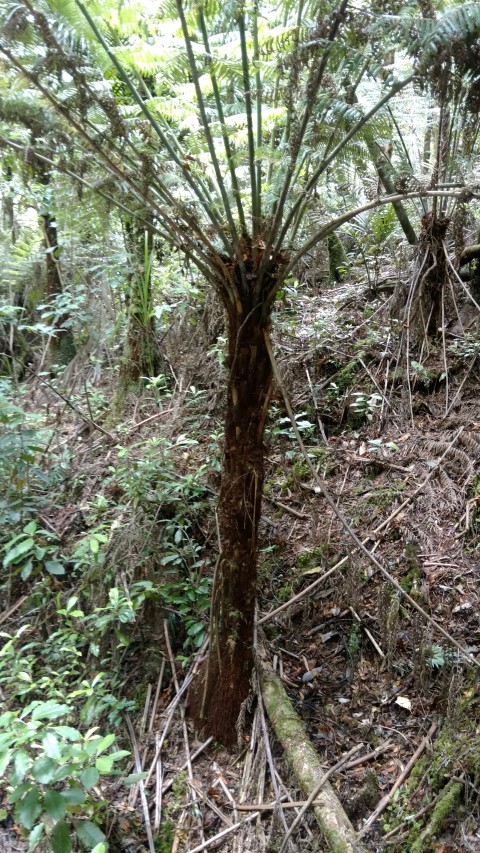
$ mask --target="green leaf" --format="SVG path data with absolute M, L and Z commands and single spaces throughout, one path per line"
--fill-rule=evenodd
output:
M 52 575 L 65 575 L 65 568 L 60 562 L 56 560 L 50 561 L 45 561 L 44 566 L 48 573 Z
M 60 792 L 65 801 L 69 805 L 80 805 L 84 803 L 86 797 L 84 792 L 78 787 L 73 786 L 64 790 L 65 791 Z
M 36 825 L 29 835 L 29 840 L 28 853 L 32 853 L 32 852 L 38 844 L 43 834 L 44 828 L 44 822 Z
M 42 745 L 46 756 L 57 761 L 61 759 L 61 752 L 59 742 L 53 733 L 49 732 L 43 737 L 42 741 Z
M 64 817 L 66 808 L 65 800 L 60 793 L 54 790 L 48 790 L 45 795 L 44 800 L 44 808 L 49 817 L 56 821 L 60 820 Z
M 62 781 L 72 775 L 76 774 L 78 768 L 74 765 L 70 763 L 64 763 L 66 764 L 57 765 L 53 777 L 52 781 L 57 782 Z
M 31 782 L 26 782 L 14 788 L 12 792 L 8 795 L 8 802 L 12 804 L 18 802 L 23 796 L 27 792 L 31 789 Z
M 56 762 L 45 756 L 41 756 L 33 762 L 31 773 L 36 781 L 42 784 L 47 784 L 51 782 L 54 776 L 57 766 Z
M 148 774 L 147 770 L 142 772 L 134 773 L 127 776 L 122 780 L 124 785 L 128 786 L 138 782 L 139 781 L 146 778 Z
M 51 720 L 67 714 L 70 710 L 69 706 L 57 703 L 52 700 L 46 702 L 40 703 L 35 707 L 32 713 L 32 720 L 47 719 Z
M 21 579 L 23 580 L 27 580 L 30 576 L 32 572 L 33 568 L 33 563 L 32 559 L 29 559 L 24 565 L 21 571 Z
M 81 740 L 82 736 L 78 730 L 72 727 L 68 726 L 55 726 L 54 731 L 61 737 L 67 740 L 72 741 L 77 741 Z
M 0 777 L 3 775 L 10 761 L 12 754 L 12 750 L 7 750 L 4 752 L 0 753 Z
M 112 771 L 113 765 L 113 760 L 108 756 L 102 756 L 96 759 L 96 767 L 100 774 L 108 774 Z
M 130 752 L 125 750 L 119 750 L 112 753 L 107 756 L 110 760 L 114 762 L 119 760 L 130 755 Z
M 91 853 L 107 853 L 107 848 L 106 844 L 102 843 L 98 844 L 92 849 Z
M 97 538 L 96 537 L 92 537 L 89 539 L 89 543 L 90 549 L 93 555 L 98 555 L 99 549 L 99 542 Z
M 16 786 L 22 782 L 30 765 L 30 756 L 25 752 L 20 750 L 15 753 L 14 762 L 14 771 L 11 778 L 12 784 Z
M 92 788 L 98 782 L 99 778 L 99 774 L 98 770 L 94 767 L 87 767 L 80 775 L 80 780 L 86 789 Z
M 32 677 L 29 672 L 24 671 L 20 671 L 17 675 L 18 679 L 26 683 L 32 683 L 33 681 Z
M 9 550 L 3 561 L 3 564 L 5 568 L 15 563 L 26 554 L 34 547 L 34 540 L 30 538 L 27 538 L 18 543 L 15 547 Z
M 203 623 L 199 622 L 195 623 L 192 623 L 187 630 L 187 635 L 191 637 L 204 632 L 204 627 Z
M 89 848 L 102 843 L 105 841 L 105 836 L 98 826 L 90 821 L 82 821 L 77 822 L 75 826 L 76 832 L 81 842 Z
M 63 821 L 56 824 L 50 837 L 52 853 L 71 853 L 72 849 L 69 826 Z
M 96 749 L 96 754 L 99 755 L 111 746 L 115 742 L 116 736 L 113 734 L 108 734 L 101 740 Z
M 40 804 L 39 790 L 34 786 L 17 805 L 16 810 L 16 817 L 19 823 L 28 830 L 31 830 L 36 820 L 42 812 L 42 807 Z

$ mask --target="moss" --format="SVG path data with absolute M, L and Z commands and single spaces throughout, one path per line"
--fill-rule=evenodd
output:
M 158 834 L 154 840 L 154 845 L 156 853 L 170 853 L 174 841 L 175 829 L 175 823 L 170 817 L 163 820 Z
M 347 363 L 343 368 L 339 370 L 335 377 L 335 384 L 339 392 L 345 392 L 351 387 L 355 380 L 359 367 L 359 363 L 356 358 Z
M 394 803 L 388 808 L 384 826 L 385 832 L 404 825 L 405 819 L 409 819 L 410 833 L 408 839 L 402 842 L 401 851 L 407 850 L 411 853 L 420 853 L 431 849 L 427 841 L 440 832 L 450 813 L 458 808 L 464 785 L 450 776 L 464 774 L 466 778 L 478 779 L 480 775 L 480 743 L 476 732 L 475 719 L 469 706 L 468 715 L 464 713 L 463 719 L 456 719 L 455 727 L 446 725 L 434 745 L 431 753 L 422 757 L 417 763 Z M 429 805 L 438 795 L 438 799 L 430 813 L 428 812 L 412 824 L 411 815 Z M 465 713 L 472 691 L 468 690 L 464 693 L 463 708 Z
M 371 770 L 367 770 L 364 783 L 360 789 L 353 797 L 348 806 L 347 812 L 351 820 L 356 820 L 364 817 L 370 813 L 378 803 L 379 797 L 379 783 L 375 773 Z
M 286 474 L 286 478 L 282 484 L 282 492 L 287 490 L 293 486 L 297 487 L 299 483 L 310 476 L 310 470 L 308 465 L 303 456 L 298 455 L 293 458 Z
M 427 826 L 413 844 L 410 849 L 412 853 L 422 853 L 425 849 L 426 843 L 441 830 L 450 813 L 458 806 L 463 788 L 462 782 L 451 781 L 446 785 L 442 794 L 435 805 L 429 822 Z
M 297 563 L 298 568 L 304 571 L 311 568 L 317 567 L 321 563 L 325 556 L 325 549 L 321 546 L 317 546 L 305 552 L 298 556 Z
M 339 237 L 333 232 L 327 239 L 329 263 L 329 278 L 330 282 L 341 282 L 343 279 L 348 268 L 348 259 L 343 245 Z
M 421 571 L 419 567 L 416 563 L 412 563 L 407 573 L 401 577 L 399 582 L 401 586 L 404 591 L 410 594 L 413 590 L 417 588 L 421 579 Z
M 475 475 L 472 479 L 468 492 L 470 497 L 476 497 L 480 495 L 480 476 Z
M 348 639 L 347 644 L 348 653 L 352 659 L 356 658 L 359 652 L 361 644 L 361 626 L 355 621 L 352 625 Z

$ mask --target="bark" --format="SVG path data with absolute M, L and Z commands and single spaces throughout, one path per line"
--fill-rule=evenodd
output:
M 414 229 L 410 221 L 406 210 L 401 201 L 396 201 L 391 204 L 407 240 L 410 245 L 416 245 L 417 241 L 417 237 Z M 380 180 L 387 194 L 395 194 L 395 186 L 388 169 L 387 164 L 378 157 L 375 161 L 375 166 Z
M 408 347 L 406 334 L 404 337 L 402 358 L 409 360 L 413 354 L 420 350 L 425 340 L 436 337 L 442 320 L 442 301 L 448 298 L 447 284 L 449 275 L 444 247 L 445 240 L 450 221 L 444 216 L 435 217 L 432 212 L 422 217 L 422 225 L 415 257 L 413 272 L 409 288 L 405 288 L 402 281 L 396 288 L 391 310 L 391 315 L 402 322 L 404 329 L 408 331 Z M 445 311 L 448 316 L 448 306 L 445 302 Z
M 218 520 L 221 549 L 215 573 L 212 594 L 209 658 L 196 687 L 190 696 L 190 713 L 199 727 L 226 745 L 232 745 L 237 741 L 236 724 L 242 704 L 249 695 L 253 662 L 253 642 L 257 572 L 257 542 L 264 477 L 264 458 L 263 437 L 272 384 L 272 370 L 264 335 L 269 321 L 261 318 L 261 305 L 254 309 L 246 297 L 242 305 L 230 313 L 228 325 L 228 379 L 222 480 L 218 510 Z
M 262 695 L 266 710 L 276 735 L 284 750 L 288 761 L 306 798 L 308 798 L 325 773 L 321 765 L 317 754 L 307 736 L 302 722 L 295 712 L 291 702 L 279 678 L 263 665 L 260 671 Z M 326 781 L 316 799 L 321 803 L 312 807 L 327 844 L 329 853 L 366 853 L 366 849 L 358 839 L 353 827 L 330 783 Z
M 40 215 L 43 226 L 45 253 L 45 301 L 54 306 L 56 298 L 64 292 L 56 253 L 58 249 L 58 234 L 55 214 L 47 208 Z M 59 362 L 66 365 L 74 358 L 76 350 L 71 326 L 64 327 L 63 323 L 71 319 L 67 313 L 51 321 L 56 333 L 50 339 L 49 356 L 49 363 Z M 35 160 L 34 169 L 40 183 L 47 191 L 50 186 L 50 173 L 43 162 Z

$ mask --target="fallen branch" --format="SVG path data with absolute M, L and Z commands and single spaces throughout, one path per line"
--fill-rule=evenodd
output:
M 144 781 L 140 778 L 139 783 L 139 788 L 140 792 L 146 832 L 150 853 L 155 853 L 155 848 L 152 831 L 148 803 L 146 797 Z M 142 764 L 138 744 L 133 725 L 128 714 L 125 718 L 131 741 L 135 763 L 135 769 L 138 774 L 142 771 Z
M 268 496 L 267 500 L 271 503 L 280 508 L 286 512 L 297 518 L 301 520 L 308 520 L 309 516 L 282 502 Z
M 211 846 L 217 846 L 217 842 L 223 839 L 228 835 L 244 826 L 247 823 L 253 820 L 259 816 L 259 810 L 251 814 L 250 814 L 241 821 L 223 830 L 189 851 L 189 853 L 199 853 Z
M 285 752 L 286 756 L 302 790 L 309 798 L 309 806 L 315 798 L 318 802 L 313 807 L 314 813 L 328 845 L 327 849 L 333 853 L 366 853 L 365 849 L 359 841 L 352 825 L 321 766 L 319 759 L 305 732 L 303 724 L 297 715 L 279 678 L 263 664 L 259 663 L 259 676 L 264 704 L 275 733 Z
M 310 802 L 309 800 L 297 801 L 287 801 L 277 800 L 270 803 L 250 804 L 237 804 L 236 807 L 239 812 L 265 811 L 272 811 L 279 807 L 282 809 L 288 809 L 304 807 L 308 804 L 313 806 L 320 805 L 322 801 L 318 799 L 315 799 Z M 332 768 L 332 772 L 336 772 L 336 768 Z
M 309 808 L 311 807 L 331 776 L 344 765 L 347 759 L 351 757 L 361 749 L 364 744 L 358 744 L 345 755 L 340 758 L 338 762 L 325 773 L 317 784 L 295 819 L 292 823 L 283 841 L 280 849 L 280 853 L 285 853 L 287 843 Z
M 387 751 L 392 748 L 394 744 L 389 740 L 372 751 L 366 754 L 346 763 L 342 768 L 342 772 L 347 771 L 376 758 L 379 755 Z
M 188 768 L 188 761 L 185 761 L 177 771 L 175 771 L 176 775 L 174 776 L 163 785 L 162 790 L 162 794 L 165 794 L 173 785 L 178 774 Z M 213 740 L 213 737 L 209 737 L 206 741 L 199 746 L 191 755 L 190 759 L 192 763 L 206 748 Z

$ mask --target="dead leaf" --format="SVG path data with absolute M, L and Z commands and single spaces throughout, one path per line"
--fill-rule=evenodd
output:
M 403 696 L 398 696 L 395 701 L 395 704 L 397 704 L 401 707 L 411 712 L 412 706 L 411 700 L 407 697 Z

